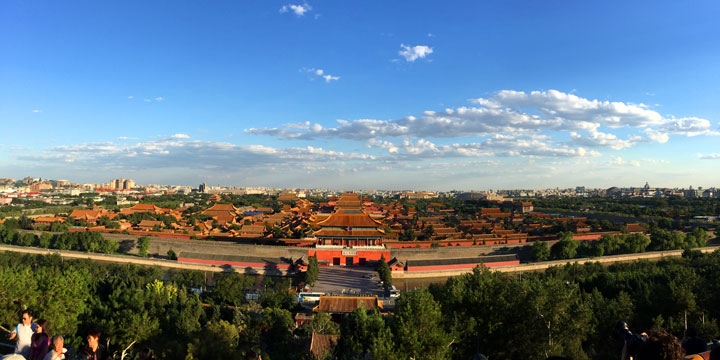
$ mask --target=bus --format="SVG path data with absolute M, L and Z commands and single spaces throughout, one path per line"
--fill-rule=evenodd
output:
M 319 302 L 320 298 L 320 296 L 325 295 L 325 293 L 319 292 L 300 292 L 298 295 L 298 301 L 301 302 Z

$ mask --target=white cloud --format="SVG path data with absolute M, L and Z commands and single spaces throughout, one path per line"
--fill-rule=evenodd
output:
M 506 106 L 525 107 L 532 107 L 549 118 L 559 118 L 569 122 L 590 122 L 610 127 L 630 126 L 635 127 L 645 127 L 653 125 L 661 125 L 664 121 L 663 117 L 658 113 L 643 106 L 628 103 L 593 100 L 586 99 L 573 94 L 565 93 L 555 90 L 526 92 L 509 90 L 503 90 L 494 94 L 491 99 Z
M 720 153 L 715 153 L 711 154 L 698 154 L 698 156 L 700 159 L 707 160 L 711 160 L 720 159 Z
M 396 145 L 391 142 L 372 139 L 368 142 L 368 147 L 387 149 L 391 156 L 385 159 L 404 160 L 418 160 L 428 158 L 477 157 L 490 157 L 494 156 L 503 157 L 598 157 L 600 153 L 593 151 L 589 151 L 581 147 L 574 148 L 562 145 L 558 146 L 549 141 L 545 141 L 524 137 L 518 137 L 506 135 L 496 135 L 481 142 L 471 143 L 458 143 L 447 145 L 439 145 L 425 139 L 418 139 L 417 141 L 403 140 L 401 144 Z
M 190 136 L 186 134 L 180 133 L 176 133 L 178 134 L 171 135 L 170 138 L 175 139 L 190 139 Z
M 637 142 L 642 141 L 642 137 L 635 136 L 628 140 L 624 140 L 618 139 L 616 135 L 607 133 L 600 132 L 594 129 L 588 131 L 589 136 L 584 136 L 576 132 L 571 132 L 570 135 L 572 139 L 571 142 L 573 144 L 591 147 L 608 147 L 618 151 L 632 146 Z
M 404 58 L 408 62 L 413 62 L 418 59 L 426 58 L 429 54 L 433 53 L 433 49 L 431 47 L 424 45 L 408 46 L 410 45 L 400 44 L 401 49 L 397 53 Z
M 225 142 L 193 141 L 178 138 L 128 143 L 86 143 L 53 147 L 37 155 L 29 155 L 25 152 L 17 158 L 22 161 L 36 163 L 40 165 L 51 165 L 58 162 L 73 163 L 93 169 L 106 169 L 110 167 L 121 169 L 133 169 L 137 170 L 175 167 L 180 168 L 194 169 L 198 164 L 232 170 L 253 167 L 262 167 L 270 165 L 285 167 L 306 166 L 323 166 L 331 162 L 375 161 L 377 157 L 369 154 L 349 153 L 310 146 L 300 147 L 277 148 L 260 145 L 237 145 Z
M 165 99 L 162 97 L 157 97 L 153 100 L 160 102 L 158 101 L 162 101 Z
M 306 12 L 310 11 L 313 8 L 306 3 L 302 4 L 290 4 L 284 5 L 280 8 L 279 12 L 282 13 L 292 12 L 293 13 L 297 16 L 299 17 L 304 16 Z
M 127 99 L 134 99 L 134 96 L 130 95 L 131 96 L 127 96 Z
M 35 109 L 31 111 L 34 113 L 39 113 L 43 111 L 39 109 Z
M 695 117 L 688 117 L 686 118 L 675 118 L 667 119 L 658 129 L 659 132 L 670 134 L 679 134 L 688 136 L 707 135 L 720 135 L 719 132 L 711 129 L 711 124 L 708 120 Z
M 388 150 L 389 153 L 398 153 L 399 148 L 392 143 L 393 142 L 379 140 L 375 139 L 369 139 L 368 142 L 368 147 L 375 148 L 380 148 Z
M 324 79 L 326 83 L 330 83 L 330 82 L 339 80 L 340 76 L 331 75 L 326 73 L 325 70 L 321 69 L 311 68 L 302 68 L 301 71 L 304 71 L 309 73 L 317 77 Z
M 667 143 L 669 140 L 669 134 L 665 132 L 660 131 L 653 129 L 649 128 L 644 131 L 648 137 L 650 139 L 655 142 L 660 143 Z
M 394 120 L 363 119 L 351 120 L 339 120 L 336 127 L 324 127 L 318 124 L 304 128 L 291 128 L 287 125 L 277 128 L 246 128 L 245 133 L 268 135 L 285 138 L 300 139 L 335 138 L 365 141 L 369 139 L 393 138 L 455 138 L 473 136 L 489 136 L 495 134 L 533 134 L 554 135 L 568 131 L 573 144 L 591 147 L 607 147 L 615 149 L 624 149 L 646 140 L 642 133 L 650 140 L 663 143 L 669 141 L 669 134 L 702 135 L 718 135 L 716 131 L 710 130 L 710 121 L 692 117 L 676 119 L 664 117 L 659 113 L 644 106 L 629 103 L 592 100 L 554 90 L 526 92 L 502 90 L 486 98 L 470 99 L 477 106 L 423 112 L 421 116 L 410 116 Z M 629 133 L 626 139 L 621 139 L 611 132 L 599 130 L 602 126 L 611 130 L 622 127 L 635 129 L 641 133 Z
M 636 160 L 632 160 L 628 161 L 623 159 L 622 157 L 617 156 L 611 156 L 609 162 L 608 160 L 608 165 L 615 166 L 630 166 L 637 167 L 641 166 L 640 162 Z

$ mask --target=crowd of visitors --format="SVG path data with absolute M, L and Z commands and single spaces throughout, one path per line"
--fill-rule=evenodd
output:
M 50 322 L 44 319 L 39 319 L 33 322 L 33 312 L 27 308 L 21 315 L 21 322 L 11 330 L 9 340 L 16 340 L 15 350 L 13 354 L 2 357 L 3 360 L 57 360 L 61 359 L 76 360 L 108 360 L 112 358 L 100 341 L 101 332 L 97 330 L 92 330 L 88 332 L 87 341 L 87 345 L 75 352 L 69 351 L 64 347 L 64 338 L 60 335 L 50 336 Z
M 708 342 L 698 337 L 696 328 L 688 327 L 685 332 L 685 336 L 682 341 L 662 328 L 656 328 L 640 334 L 633 334 L 628 330 L 626 322 L 618 322 L 618 327 L 625 331 L 624 336 L 624 344 L 621 359 L 625 360 L 720 360 L 720 348 L 714 339 L 712 351 L 708 354 Z

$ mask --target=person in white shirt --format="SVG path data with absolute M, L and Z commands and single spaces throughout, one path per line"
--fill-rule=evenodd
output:
M 52 340 L 52 347 L 43 360 L 58 360 L 65 359 L 64 353 L 65 349 L 63 348 L 64 342 L 64 338 L 60 335 L 55 335 Z
M 33 312 L 29 309 L 27 309 L 22 312 L 22 322 L 18 324 L 12 332 L 9 338 L 11 340 L 18 338 L 16 341 L 15 354 L 19 354 L 26 358 L 29 357 L 31 349 L 31 341 L 32 335 L 36 332 L 35 323 L 32 322 L 33 316 Z

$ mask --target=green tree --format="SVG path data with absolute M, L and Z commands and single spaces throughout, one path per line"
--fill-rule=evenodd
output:
M 535 261 L 544 261 L 548 259 L 550 255 L 550 253 L 546 242 L 540 241 L 535 241 L 530 249 L 532 258 Z
M 288 310 L 272 307 L 267 307 L 263 310 L 262 333 L 262 339 L 263 343 L 268 344 L 267 351 L 271 358 L 291 358 L 291 354 L 301 351 L 296 343 L 292 332 L 295 324 L 292 315 Z
M 49 248 L 52 242 L 53 236 L 52 234 L 45 232 L 43 232 L 40 236 L 38 241 L 38 245 L 43 248 Z
M 550 255 L 553 260 L 571 259 L 575 257 L 578 244 L 576 240 L 572 239 L 572 233 L 570 236 L 566 236 L 552 246 L 550 250 Z
M 19 217 L 18 221 L 20 229 L 29 230 L 33 230 L 33 221 L 25 215 L 24 214 Z
M 390 269 L 383 254 L 378 262 L 377 272 L 378 272 L 380 280 L 383 281 L 383 285 L 386 291 L 392 284 L 392 274 Z
M 334 322 L 331 316 L 327 313 L 320 312 L 313 315 L 311 321 L 306 325 L 308 329 L 308 333 L 327 334 L 340 334 L 340 329 L 338 323 Z
M 210 322 L 205 330 L 205 336 L 196 339 L 193 343 L 188 346 L 188 357 L 185 359 L 206 359 L 211 360 L 240 359 L 236 351 L 240 335 L 237 327 L 233 324 L 225 320 Z
M 336 354 L 338 359 L 347 359 L 358 360 L 365 359 L 369 357 L 373 359 L 386 359 L 391 360 L 396 358 L 395 354 L 393 350 L 395 347 L 392 338 L 392 333 L 389 327 L 385 323 L 382 317 L 375 311 L 369 313 L 363 306 L 346 317 L 340 327 L 340 331 L 341 335 L 336 346 Z
M 319 274 L 319 266 L 317 257 L 314 253 L 314 255 L 309 257 L 309 260 L 307 270 L 305 274 L 305 283 L 311 286 L 315 283 Z
M 15 245 L 22 246 L 31 246 L 35 244 L 36 242 L 36 237 L 33 233 L 25 232 L 20 232 L 16 234 L 15 241 Z
M 413 230 L 411 229 L 406 229 L 400 234 L 399 239 L 401 241 L 415 241 L 416 237 Z
M 137 244 L 138 252 L 139 256 L 144 257 L 148 256 L 149 242 L 149 238 L 145 236 L 142 236 L 138 238 Z
M 621 252 L 626 253 L 639 253 L 644 252 L 651 242 L 649 238 L 643 234 L 639 233 L 623 235 L 624 240 L 621 246 Z
M 50 224 L 49 231 L 52 232 L 64 232 L 68 230 L 69 229 L 69 225 L 61 222 L 55 221 Z
M 449 348 L 453 341 L 445 331 L 442 325 L 443 314 L 430 293 L 426 291 L 417 291 L 404 294 L 397 302 L 395 315 L 392 319 L 394 338 L 397 351 L 405 357 L 417 359 L 444 359 L 449 357 Z
M 657 228 L 652 228 L 650 235 L 650 249 L 655 251 L 662 250 L 672 250 L 683 249 L 686 245 L 686 239 L 685 234 L 679 231 L 670 231 Z
M 254 278 L 240 274 L 235 272 L 218 274 L 213 290 L 209 295 L 216 304 L 227 305 L 238 305 L 244 301 L 246 290 L 250 288 L 254 283 Z
M 172 260 L 176 260 L 178 259 L 177 255 L 173 249 L 169 249 L 167 253 L 167 259 Z
M 604 247 L 600 241 L 583 241 L 579 243 L 577 250 L 577 257 L 598 257 L 603 256 L 604 252 Z

